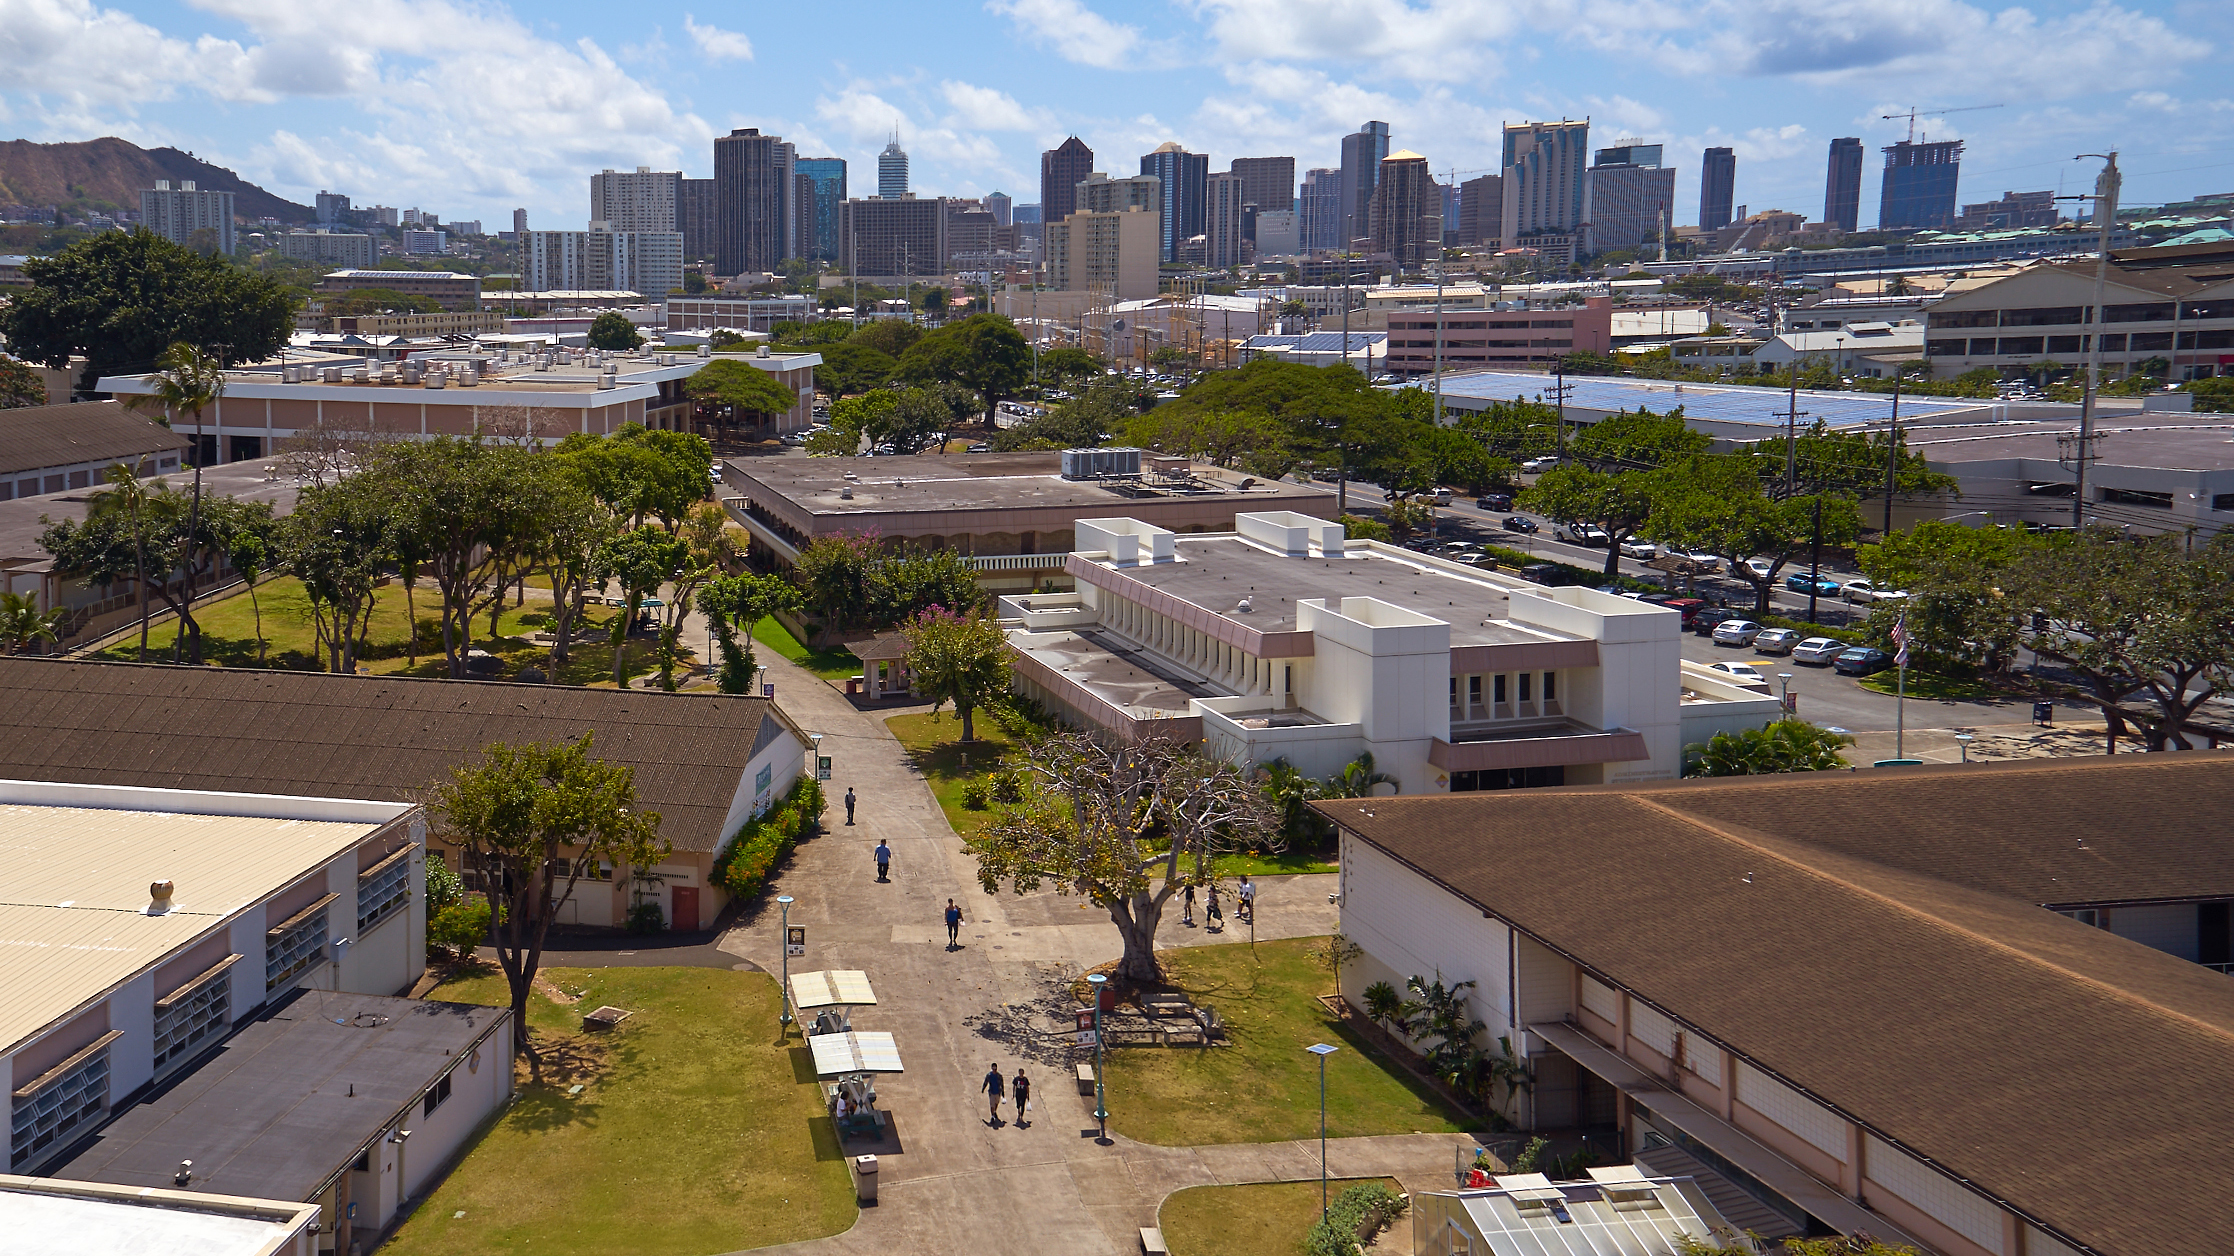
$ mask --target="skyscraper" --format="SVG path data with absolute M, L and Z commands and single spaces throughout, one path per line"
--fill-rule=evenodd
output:
M 716 227 L 715 252 L 717 272 L 726 277 L 748 272 L 774 271 L 780 261 L 785 234 L 780 214 L 786 198 L 778 164 L 779 137 L 761 135 L 757 128 L 741 128 L 715 140 Z
M 1245 229 L 1253 226 L 1253 214 L 1244 214 L 1246 192 L 1247 182 L 1240 174 L 1229 172 L 1208 175 L 1205 181 L 1204 234 L 1206 238 L 1206 264 L 1213 268 L 1229 268 L 1242 264 Z
M 1923 143 L 1903 142 L 1883 148 L 1884 165 L 1878 226 L 1880 230 L 1950 229 L 1956 216 L 1959 164 L 1964 145 L 1963 140 Z
M 678 181 L 676 230 L 683 234 L 685 257 L 693 259 L 713 259 L 718 252 L 719 218 L 719 203 L 716 180 L 711 178 L 701 179 L 683 178 Z
M 1702 164 L 1699 224 L 1702 230 L 1713 231 L 1731 223 L 1734 192 L 1735 156 L 1732 148 L 1720 147 L 1704 149 Z
M 1857 137 L 1833 138 L 1829 144 L 1825 202 L 1822 221 L 1845 233 L 1858 230 L 1858 213 L 1864 156 L 1862 141 Z
M 835 260 L 840 252 L 838 233 L 842 203 L 848 198 L 846 162 L 839 157 L 801 158 L 796 164 L 798 173 L 813 181 L 813 234 L 810 248 L 800 248 L 800 254 L 822 260 Z
M 1376 183 L 1372 212 L 1374 252 L 1390 254 L 1400 266 L 1418 266 L 1429 254 L 1431 236 L 1439 246 L 1438 224 L 1433 220 L 1441 214 L 1440 188 L 1433 182 L 1426 157 L 1408 150 L 1401 150 L 1382 160 Z
M 341 225 L 349 220 L 351 205 L 349 195 L 320 191 L 317 195 L 315 205 L 317 221 L 320 225 L 327 226 Z
M 901 149 L 896 128 L 889 143 L 878 157 L 878 198 L 897 199 L 909 195 L 909 155 Z
M 516 235 L 524 235 L 528 229 L 527 211 L 523 208 L 516 208 L 513 212 L 513 230 Z
M 1356 132 L 1343 138 L 1341 149 L 1341 199 L 1337 246 L 1348 252 L 1354 240 L 1370 234 L 1372 197 L 1381 162 L 1390 152 L 1390 136 L 1388 123 L 1369 120 Z
M 1300 198 L 1299 248 L 1305 252 L 1334 250 L 1340 247 L 1342 230 L 1342 170 L 1335 168 L 1314 168 L 1305 173 Z
M 1093 172 L 1094 152 L 1076 136 L 1069 136 L 1060 146 L 1042 153 L 1041 200 L 1041 223 L 1060 222 L 1076 210 L 1076 185 Z
M 155 189 L 141 192 L 142 225 L 150 232 L 187 247 L 230 253 L 235 246 L 234 193 L 227 191 L 199 191 L 194 181 L 181 181 L 174 187 L 170 180 L 156 180 Z M 207 232 L 197 241 L 196 232 Z
M 985 208 L 993 214 L 998 225 L 1006 227 L 1012 225 L 1013 201 L 1009 195 L 997 190 L 988 194 L 984 199 Z
M 1235 158 L 1231 164 L 1231 172 L 1243 180 L 1242 198 L 1244 203 L 1256 206 L 1259 211 L 1279 211 L 1293 208 L 1295 193 L 1295 159 L 1291 157 L 1267 157 L 1263 158 Z
M 1507 125 L 1503 129 L 1501 248 L 1523 247 L 1521 237 L 1546 234 L 1572 237 L 1588 219 L 1589 208 L 1587 175 L 1588 121 L 1565 121 Z
M 609 168 L 591 177 L 589 223 L 604 223 L 614 231 L 671 231 L 677 229 L 680 172 L 655 172 L 641 165 L 632 173 L 617 173 Z
M 1500 244 L 1502 235 L 1502 178 L 1497 175 L 1484 175 L 1460 183 L 1460 209 L 1458 219 L 1458 242 L 1468 244 Z
M 1204 234 L 1203 222 L 1205 186 L 1208 175 L 1208 155 L 1188 152 L 1175 142 L 1168 141 L 1141 158 L 1140 173 L 1157 177 L 1162 185 L 1160 237 L 1164 262 L 1177 262 L 1179 245 L 1194 236 Z
M 1590 236 L 1587 247 L 1590 251 L 1633 250 L 1658 237 L 1663 209 L 1672 211 L 1676 174 L 1674 168 L 1661 166 L 1663 146 L 1630 142 L 1599 150 L 1589 173 Z
M 779 261 L 799 256 L 805 251 L 801 246 L 802 234 L 800 230 L 801 191 L 797 176 L 797 149 L 793 143 L 779 140 L 775 146 L 776 177 L 778 192 L 777 212 L 779 227 L 777 254 Z

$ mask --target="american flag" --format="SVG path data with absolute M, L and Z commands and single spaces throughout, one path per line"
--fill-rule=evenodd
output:
M 1897 620 L 1891 632 L 1891 638 L 1898 648 L 1895 658 L 1896 665 L 1904 669 L 1909 663 L 1909 636 L 1905 627 L 1905 612 Z

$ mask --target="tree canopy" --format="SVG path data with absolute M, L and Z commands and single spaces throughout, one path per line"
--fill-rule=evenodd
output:
M 626 316 L 615 310 L 605 310 L 594 319 L 587 333 L 587 343 L 590 348 L 611 351 L 631 350 L 640 347 L 645 341 L 635 326 Z
M 983 312 L 943 326 L 923 336 L 900 355 L 896 373 L 899 378 L 918 384 L 951 383 L 976 393 L 989 426 L 994 407 L 1028 380 L 1031 362 L 1030 347 L 1008 317 Z
M 901 630 L 910 645 L 904 662 L 919 692 L 933 700 L 935 713 L 951 703 L 962 724 L 962 743 L 974 742 L 974 711 L 1008 689 L 1009 669 L 1005 635 L 995 620 L 974 610 L 959 612 L 944 606 L 930 606 L 918 612 Z
M 724 357 L 708 362 L 684 383 L 684 392 L 703 407 L 728 411 L 733 415 L 753 415 L 756 423 L 787 412 L 797 404 L 797 394 L 770 374 L 743 360 Z

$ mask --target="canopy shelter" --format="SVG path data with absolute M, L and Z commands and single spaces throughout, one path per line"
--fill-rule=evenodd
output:
M 790 978 L 793 1007 L 802 1012 L 824 1007 L 873 1005 L 877 1002 L 865 973 L 858 970 L 828 970 L 793 974 Z
M 828 1077 L 871 1072 L 903 1072 L 903 1066 L 893 1035 L 887 1032 L 849 1031 L 808 1037 L 807 1042 L 812 1052 L 818 1076 Z

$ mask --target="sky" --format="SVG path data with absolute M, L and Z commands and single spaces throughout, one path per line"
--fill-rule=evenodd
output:
M 1880 147 L 1903 138 L 1914 105 L 1920 138 L 1965 140 L 1960 200 L 1987 201 L 2011 190 L 2087 191 L 2100 162 L 2073 156 L 2119 149 L 2126 205 L 2163 203 L 2234 188 L 2234 82 L 2222 71 L 2234 42 L 2234 5 L 2221 0 L 2037 0 L 1998 8 L 1956 0 L 962 0 L 931 3 L 710 4 L 369 0 L 333 5 L 286 0 L 0 0 L 0 137 L 56 143 L 116 135 L 144 146 L 174 145 L 300 203 L 321 189 L 500 229 L 524 206 L 534 227 L 581 228 L 592 173 L 640 166 L 710 176 L 712 137 L 745 125 L 795 141 L 801 155 L 847 158 L 852 195 L 874 193 L 876 155 L 897 127 L 918 195 L 1038 197 L 1038 153 L 1076 133 L 1112 175 L 1137 174 L 1139 156 L 1172 139 L 1223 169 L 1233 156 L 1294 155 L 1299 170 L 1337 164 L 1340 138 L 1371 118 L 1390 123 L 1393 146 L 1425 153 L 1439 179 L 1493 172 L 1503 123 L 1588 117 L 1594 147 L 1630 137 L 1663 144 L 1677 175 L 1676 223 L 1696 222 L 1700 150 L 1735 147 L 1737 203 L 1821 216 L 1828 140 L 1859 135 L 1867 145 L 1862 224 L 1874 221 Z

